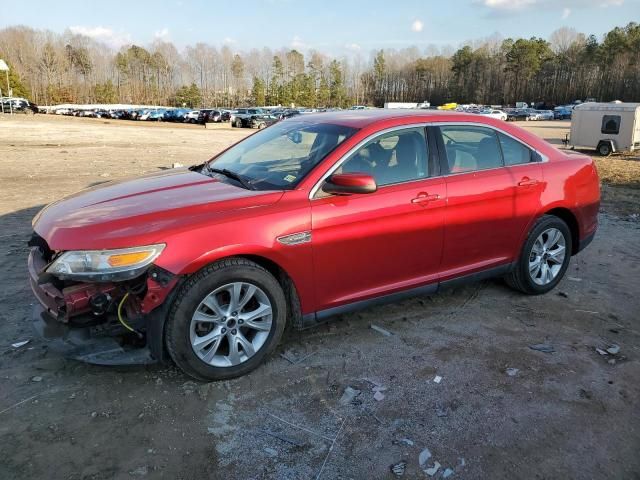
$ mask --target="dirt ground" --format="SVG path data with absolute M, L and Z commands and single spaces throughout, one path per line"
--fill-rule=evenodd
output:
M 567 276 L 553 293 L 528 298 L 510 290 L 500 281 L 487 281 L 432 296 L 420 297 L 342 317 L 333 322 L 305 332 L 289 332 L 275 354 L 259 369 L 240 379 L 210 384 L 195 384 L 173 367 L 101 368 L 63 359 L 33 337 L 28 317 L 34 300 L 27 283 L 26 261 L 31 219 L 43 205 L 92 184 L 169 167 L 173 163 L 196 164 L 250 132 L 237 129 L 37 116 L 0 117 L 0 447 L 0 479 L 127 479 L 131 478 L 202 479 L 395 479 L 389 467 L 405 461 L 405 478 L 442 478 L 447 468 L 453 471 L 451 478 L 640 479 L 640 220 L 640 176 L 626 175 L 639 164 L 632 159 L 599 159 L 600 172 L 611 184 L 605 186 L 600 230 L 592 246 L 572 260 Z M 568 129 L 568 122 L 547 122 L 525 127 L 557 143 Z M 442 465 L 433 477 L 420 470 L 419 455 L 427 448 L 431 454 L 426 466 Z M 601 355 L 594 349 L 620 345 L 617 355 Z M 340 402 L 347 386 L 359 391 L 352 401 Z M 533 350 L 530 344 L 552 344 L 552 354 Z M 14 349 L 12 343 L 31 339 L 29 344 Z M 389 337 L 371 328 L 371 324 L 389 331 Z M 374 400 L 375 386 L 385 398 Z

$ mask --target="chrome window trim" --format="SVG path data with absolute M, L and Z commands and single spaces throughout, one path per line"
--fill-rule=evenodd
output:
M 510 165 L 505 165 L 488 169 L 442 174 L 435 176 L 429 176 L 419 179 L 414 179 L 402 182 L 381 186 L 378 191 L 387 187 L 400 184 L 422 181 L 433 178 L 455 176 L 473 173 L 490 171 L 505 168 L 511 168 L 534 163 L 546 163 L 550 160 L 546 155 L 522 140 L 501 129 L 501 128 L 479 122 L 467 122 L 427 122 L 410 124 L 391 127 L 375 132 L 368 136 L 346 152 L 316 183 L 312 188 L 308 196 L 309 200 L 323 199 L 328 197 L 321 197 L 315 198 L 316 193 L 327 178 L 358 150 L 371 140 L 379 136 L 392 132 L 400 130 L 405 130 L 413 128 L 424 128 L 432 126 L 467 126 L 484 127 L 503 134 L 509 137 L 535 152 L 541 157 L 541 162 L 533 162 Z

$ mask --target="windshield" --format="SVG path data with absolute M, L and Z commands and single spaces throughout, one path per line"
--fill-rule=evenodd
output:
M 210 161 L 208 165 L 208 169 L 226 170 L 240 176 L 255 189 L 262 190 L 294 188 L 310 171 L 341 143 L 355 133 L 357 129 L 340 125 L 324 124 L 315 124 L 299 121 L 285 121 L 273 125 L 252 135 Z

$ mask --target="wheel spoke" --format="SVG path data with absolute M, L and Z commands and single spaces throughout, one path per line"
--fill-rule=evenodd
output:
M 266 304 L 261 303 L 258 308 L 250 312 L 246 312 L 238 317 L 243 320 L 246 324 L 253 322 L 255 320 L 271 314 L 271 306 Z
M 258 321 L 253 320 L 249 321 L 247 321 L 244 325 L 255 330 L 262 331 L 267 331 L 267 332 L 271 330 L 272 322 L 268 320 L 262 320 Z
M 229 290 L 230 297 L 229 310 L 230 312 L 239 310 L 240 297 L 243 284 L 239 282 L 231 284 Z
M 552 281 L 553 279 L 553 274 L 550 267 L 549 267 L 548 263 L 545 262 L 544 265 L 545 272 L 544 279 L 545 283 L 548 283 Z
M 245 354 L 249 357 L 254 356 L 255 352 L 253 345 L 239 330 L 235 336 L 235 341 L 241 345 Z
M 547 240 L 544 245 L 547 249 L 548 250 L 552 248 L 558 241 L 561 234 L 560 234 L 559 230 L 555 229 L 551 229 L 551 230 L 547 232 Z
M 537 255 L 535 256 L 540 256 L 543 252 L 544 247 L 543 244 L 541 237 L 539 237 L 534 243 L 534 244 L 532 248 L 532 252 Z
M 239 344 L 238 340 L 233 336 L 229 336 L 229 351 L 228 360 L 231 365 L 238 365 L 242 361 L 238 346 Z
M 192 345 L 196 348 L 201 350 L 210 344 L 217 339 L 219 342 L 220 336 L 220 328 L 216 328 L 207 334 L 202 336 L 198 336 L 192 341 Z
M 239 302 L 237 308 L 237 310 L 242 310 L 245 306 L 253 297 L 258 288 L 253 285 L 247 285 L 247 287 L 244 295 L 240 301 Z
M 218 321 L 220 317 L 206 314 L 200 311 L 196 311 L 193 317 L 193 321 L 200 323 L 214 323 Z
M 210 309 L 219 317 L 224 317 L 224 312 L 219 304 L 215 293 L 212 293 L 204 299 L 203 303 Z
M 209 349 L 204 355 L 202 358 L 206 363 L 210 363 L 212 361 L 216 354 L 219 348 L 221 341 L 223 337 L 222 336 L 218 336 L 214 341 L 209 348 Z
M 554 263 L 558 264 L 562 264 L 564 260 L 565 256 L 565 247 L 563 246 L 557 246 L 557 247 L 554 251 L 550 252 L 549 251 L 549 255 L 548 260 Z
M 535 279 L 536 278 L 540 272 L 541 267 L 541 263 L 538 259 L 538 261 L 529 264 L 529 268 L 531 277 Z

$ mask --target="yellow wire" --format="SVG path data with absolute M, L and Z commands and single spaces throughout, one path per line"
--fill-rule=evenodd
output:
M 131 327 L 123 320 L 121 312 L 122 306 L 129 295 L 129 293 L 126 293 L 118 305 L 117 312 L 118 318 L 121 324 L 128 330 L 135 333 L 135 330 Z

